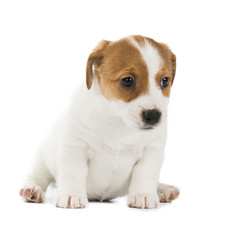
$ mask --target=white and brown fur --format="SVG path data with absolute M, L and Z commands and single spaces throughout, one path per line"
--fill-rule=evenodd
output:
M 159 175 L 164 156 L 164 151 L 166 139 L 167 117 L 167 108 L 171 86 L 174 80 L 176 65 L 176 57 L 166 45 L 142 36 L 132 36 L 113 42 L 102 40 L 89 57 L 86 70 L 86 83 L 75 96 L 67 113 L 59 122 L 45 143 L 41 147 L 31 172 L 25 182 L 19 193 L 25 201 L 36 202 L 43 202 L 46 189 L 51 182 L 55 182 L 57 187 L 56 206 L 66 208 L 85 208 L 89 200 L 109 200 L 121 196 L 128 195 L 128 206 L 139 208 L 156 208 L 159 202 L 169 202 L 176 198 L 179 193 L 178 189 L 172 186 L 159 183 Z M 145 128 L 145 124 L 142 120 L 142 112 L 148 109 L 158 109 L 162 117 L 157 125 L 151 128 Z M 129 76 L 135 80 L 135 85 L 130 89 L 124 89 L 119 80 Z M 160 82 L 163 77 L 169 77 L 171 81 L 166 88 L 161 88 Z

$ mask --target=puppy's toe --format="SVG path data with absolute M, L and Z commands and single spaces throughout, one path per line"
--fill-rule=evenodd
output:
M 88 202 L 88 200 L 85 196 L 79 195 L 62 195 L 57 197 L 56 206 L 62 208 L 85 208 Z
M 180 192 L 178 188 L 174 187 L 175 186 L 161 184 L 161 187 L 158 188 L 158 197 L 159 195 L 160 202 L 171 202 L 171 201 L 176 199 L 179 195 Z
M 128 197 L 128 205 L 129 207 L 145 209 L 149 209 L 156 208 L 158 206 L 159 200 L 158 196 L 153 194 L 153 195 L 148 194 L 144 195 L 140 194 L 129 194 Z
M 29 202 L 40 203 L 44 202 L 44 192 L 40 186 L 35 184 L 30 184 L 26 185 L 22 188 L 21 189 L 19 193 L 21 197 L 22 197 L 24 201 Z

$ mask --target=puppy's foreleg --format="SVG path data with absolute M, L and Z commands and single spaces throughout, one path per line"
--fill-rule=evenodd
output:
M 58 163 L 58 167 L 59 173 L 58 171 L 57 188 L 57 193 L 56 206 L 64 208 L 84 208 L 88 201 L 86 191 L 86 179 L 88 171 L 86 152 L 85 148 L 78 146 L 66 145 L 68 146 L 64 146 Z
M 163 149 L 157 149 L 152 147 L 150 148 L 146 148 L 143 155 L 143 158 L 139 160 L 133 168 L 131 181 L 129 189 L 128 200 L 128 204 L 130 207 L 141 208 L 155 208 L 159 205 L 159 200 L 157 192 L 158 183 L 160 170 L 164 157 L 164 153 Z

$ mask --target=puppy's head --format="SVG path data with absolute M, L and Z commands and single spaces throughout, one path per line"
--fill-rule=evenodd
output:
M 156 42 L 152 39 L 140 36 L 132 36 L 115 42 L 101 41 L 88 58 L 86 73 L 86 81 L 88 89 L 92 88 L 93 81 L 97 81 L 100 93 L 104 96 L 104 100 L 108 103 L 108 107 L 117 115 L 121 117 L 124 122 L 131 127 L 143 130 L 153 129 L 165 121 L 168 101 L 170 94 L 170 90 L 174 80 L 176 67 L 176 58 L 167 45 Z

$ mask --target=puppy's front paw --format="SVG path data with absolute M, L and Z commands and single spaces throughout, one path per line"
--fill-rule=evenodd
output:
M 40 203 L 44 202 L 44 192 L 41 187 L 35 184 L 28 184 L 21 188 L 21 189 L 19 193 L 21 197 L 22 197 L 24 201 L 29 202 Z
M 175 187 L 170 185 L 160 184 L 158 188 L 158 195 L 161 203 L 162 202 L 171 202 L 171 201 L 176 199 L 179 195 L 179 189 Z
M 88 200 L 86 196 L 82 195 L 75 195 L 69 194 L 65 194 L 63 195 L 59 195 L 57 198 L 56 205 L 57 207 L 66 208 L 85 208 L 88 202 Z
M 142 195 L 144 194 L 129 194 L 128 197 L 128 205 L 129 207 L 145 209 L 150 209 L 158 207 L 159 201 L 158 195 L 153 194 L 149 195 L 151 194 Z

